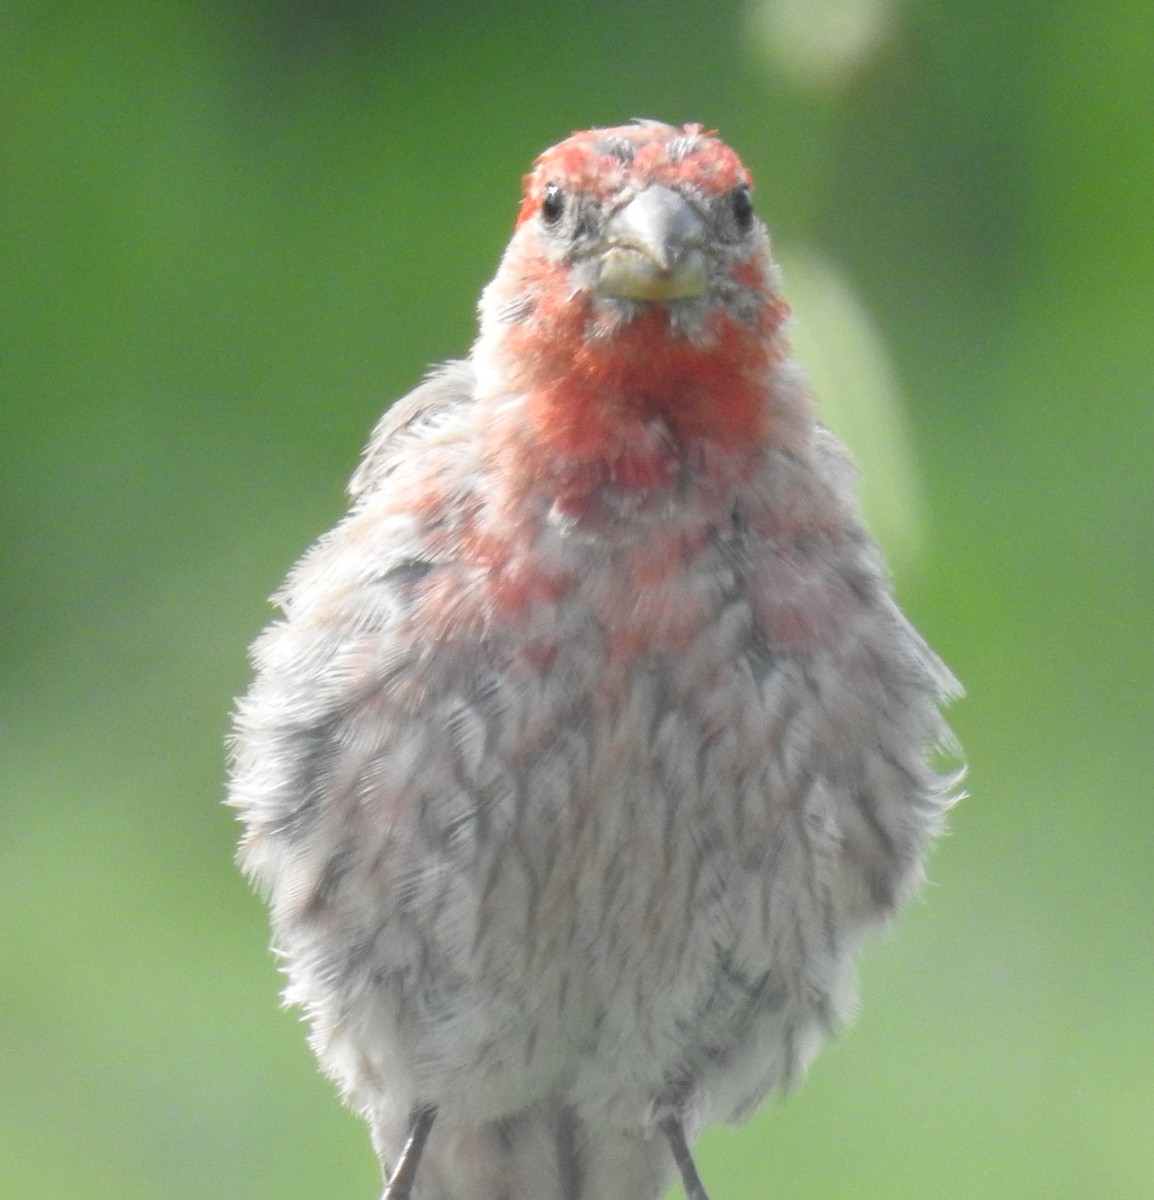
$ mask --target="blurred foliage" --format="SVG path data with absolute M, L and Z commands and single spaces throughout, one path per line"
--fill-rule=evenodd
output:
M 235 825 L 220 804 L 227 713 L 248 675 L 243 649 L 268 616 L 265 599 L 299 551 L 342 510 L 341 487 L 378 412 L 436 361 L 468 350 L 476 295 L 496 264 L 531 156 L 572 129 L 642 115 L 707 121 L 744 153 L 787 260 L 827 265 L 799 282 L 798 310 L 824 346 L 866 345 L 868 358 L 841 363 L 829 413 L 857 446 L 882 539 L 894 543 L 903 602 L 970 688 L 953 716 L 971 762 L 970 791 L 932 865 L 934 886 L 864 963 L 864 1019 L 823 1056 L 800 1094 L 743 1129 L 708 1136 L 702 1166 L 718 1199 L 1154 1196 L 1154 889 L 1151 787 L 1154 446 L 1154 6 L 1122 0 L 824 1 L 814 5 L 673 0 L 564 6 L 303 0 L 9 0 L 0 7 L 0 609 L 0 1197 L 375 1197 L 378 1177 L 366 1134 L 313 1069 L 296 1018 L 278 1012 L 264 913 L 230 865 Z M 854 361 L 870 397 L 885 373 L 881 438 L 853 434 Z

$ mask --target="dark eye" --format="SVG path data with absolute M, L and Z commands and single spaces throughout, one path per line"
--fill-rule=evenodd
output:
M 560 219 L 563 214 L 565 205 L 565 196 L 559 185 L 551 182 L 544 189 L 541 202 L 541 212 L 542 218 L 547 225 L 555 225 Z
M 746 234 L 752 227 L 754 211 L 750 191 L 747 185 L 740 185 L 732 194 L 731 200 L 734 217 L 739 231 Z

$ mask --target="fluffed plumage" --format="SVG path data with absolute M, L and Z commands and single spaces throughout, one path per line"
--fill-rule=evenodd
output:
M 784 334 L 788 311 L 746 170 L 732 149 L 698 127 L 643 123 L 573 135 L 534 164 L 512 242 L 481 303 L 480 335 L 468 360 L 443 366 L 383 417 L 354 478 L 352 511 L 304 557 L 277 598 L 284 613 L 255 646 L 257 677 L 238 714 L 231 797 L 246 823 L 241 862 L 269 898 L 290 1001 L 305 1008 L 319 1061 L 370 1123 L 382 1163 L 394 1170 L 417 1113 L 429 1140 L 410 1157 L 416 1200 L 657 1200 L 675 1171 L 668 1134 L 744 1119 L 765 1096 L 793 1084 L 852 1005 L 854 957 L 863 936 L 891 916 L 922 880 L 922 858 L 949 802 L 949 783 L 928 764 L 931 748 L 950 739 L 938 709 L 959 687 L 894 604 L 881 555 L 860 521 L 847 455 L 822 425 Z

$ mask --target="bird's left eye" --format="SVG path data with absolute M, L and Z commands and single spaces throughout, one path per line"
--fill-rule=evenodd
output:
M 736 188 L 731 197 L 732 209 L 737 226 L 740 232 L 745 233 L 752 229 L 754 210 L 749 186 L 743 184 Z
M 547 225 L 555 225 L 560 219 L 563 214 L 565 205 L 565 195 L 558 184 L 550 182 L 544 189 L 541 202 L 541 214 L 544 221 Z

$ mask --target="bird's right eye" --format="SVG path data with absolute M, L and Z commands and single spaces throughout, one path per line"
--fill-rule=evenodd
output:
M 564 193 L 559 185 L 551 182 L 544 189 L 541 202 L 541 212 L 542 218 L 546 225 L 555 225 L 564 213 L 565 199 Z
M 753 225 L 753 205 L 749 185 L 743 184 L 738 186 L 732 194 L 732 208 L 738 231 L 747 234 Z

